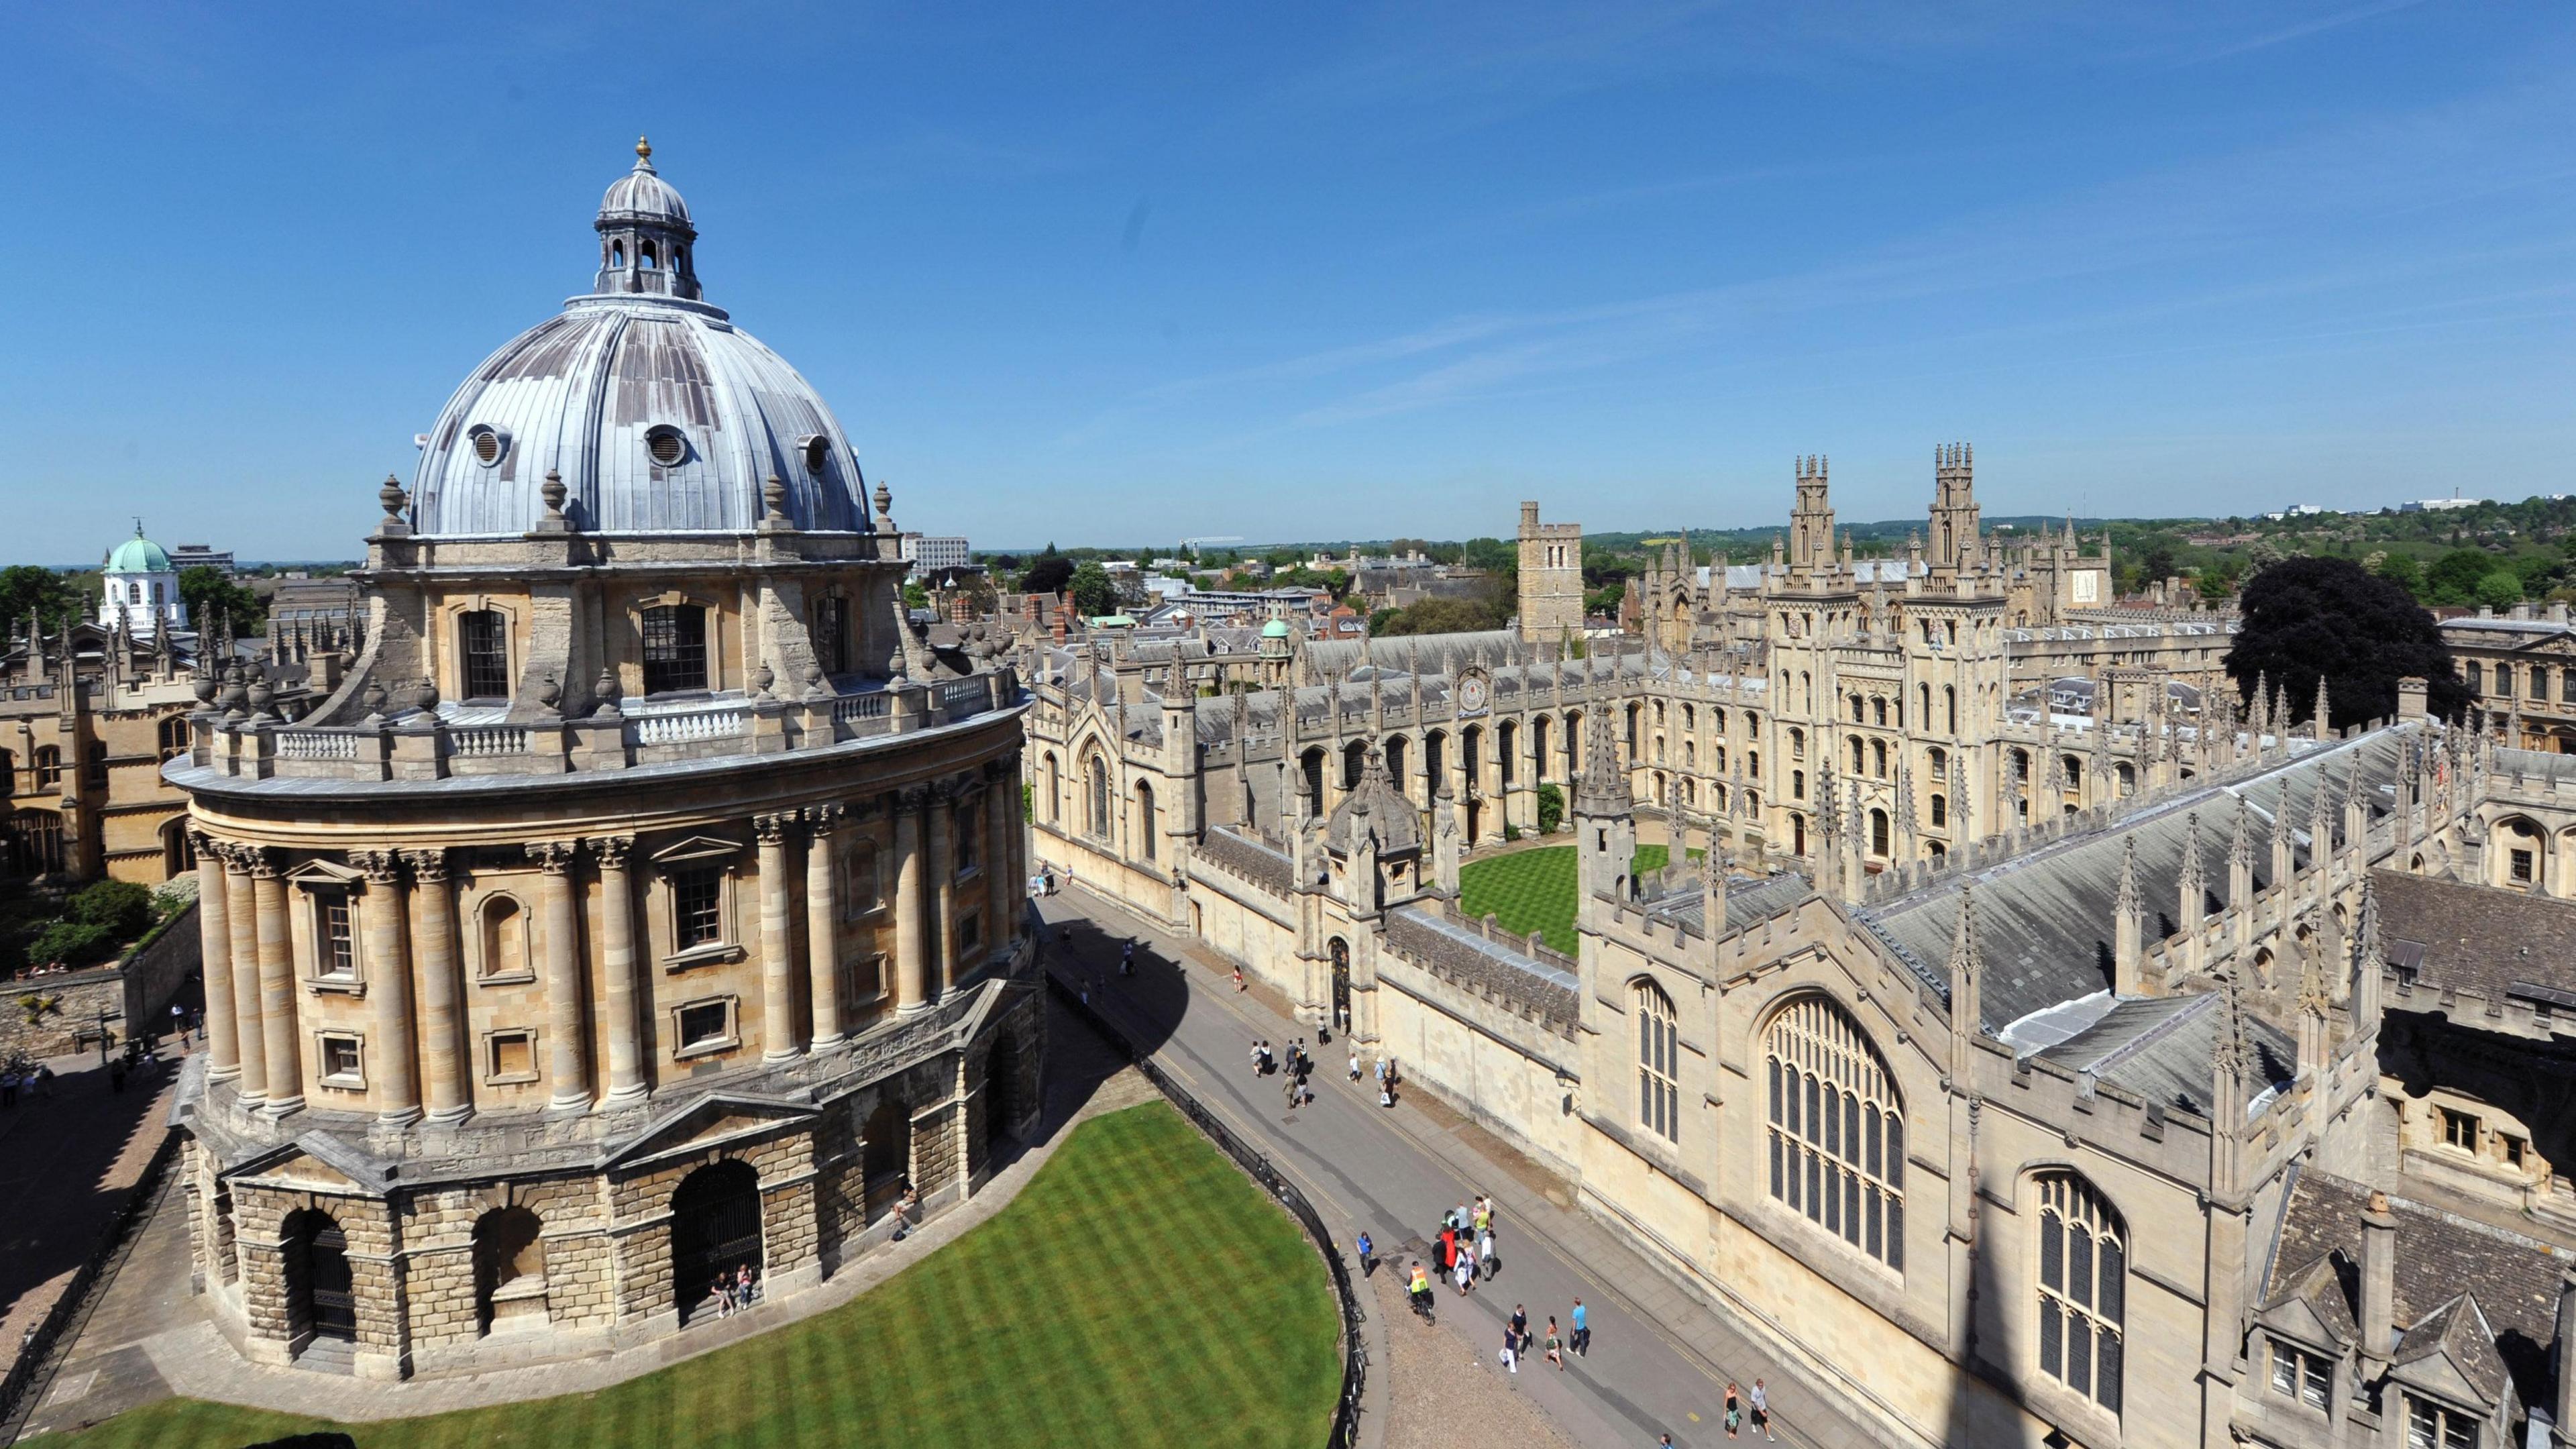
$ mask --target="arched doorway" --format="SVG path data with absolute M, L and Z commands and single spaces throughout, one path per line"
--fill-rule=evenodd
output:
M 547 1322 L 545 1263 L 540 1219 L 528 1209 L 513 1206 L 490 1211 L 477 1220 L 473 1233 L 473 1257 L 478 1325 L 483 1333 L 540 1327 Z
M 985 1094 L 985 1134 L 988 1153 L 998 1149 L 1013 1138 L 1020 1107 L 1018 1099 L 1020 1053 L 1016 1038 L 1006 1031 L 996 1041 L 988 1058 Z
M 899 1101 L 886 1101 L 876 1108 L 863 1125 L 863 1195 L 870 1220 L 891 1206 L 902 1196 L 909 1167 L 910 1139 L 910 1117 Z
M 1350 951 L 1344 938 L 1336 937 L 1329 942 L 1330 972 L 1330 1003 L 1334 1022 L 1339 1029 L 1348 1030 L 1351 1018 Z
M 355 1340 L 353 1278 L 346 1254 L 346 1238 L 335 1219 L 325 1212 L 307 1208 L 291 1214 L 285 1224 L 285 1270 L 290 1334 L 306 1340 L 318 1339 Z
M 682 1182 L 672 1197 L 671 1239 L 674 1303 L 684 1324 L 708 1305 L 719 1275 L 730 1275 L 747 1266 L 759 1271 L 763 1266 L 760 1204 L 756 1171 L 746 1162 L 729 1159 L 697 1170 Z

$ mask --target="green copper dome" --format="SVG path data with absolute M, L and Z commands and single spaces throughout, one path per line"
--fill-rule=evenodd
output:
M 1289 638 L 1292 631 L 1285 619 L 1273 618 L 1262 627 L 1262 638 Z
M 119 544 L 110 554 L 103 568 L 110 573 L 165 573 L 173 571 L 173 566 L 166 552 L 158 545 L 143 537 L 138 525 L 136 536 Z

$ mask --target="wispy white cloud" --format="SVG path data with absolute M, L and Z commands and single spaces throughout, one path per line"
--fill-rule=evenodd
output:
M 2389 13 L 2414 8 L 2424 0 L 2376 0 L 2376 3 L 2351 8 L 2247 38 L 2187 59 L 2183 64 L 2201 64 L 2231 58 L 2295 41 Z

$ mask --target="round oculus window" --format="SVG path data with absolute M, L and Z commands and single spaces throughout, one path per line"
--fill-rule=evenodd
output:
M 826 472 L 830 458 L 830 441 L 822 435 L 811 435 L 803 440 L 802 449 L 804 465 L 808 473 L 820 477 Z
M 686 437 L 676 428 L 662 424 L 647 431 L 646 438 L 649 453 L 656 464 L 663 467 L 674 467 L 683 462 L 689 454 Z
M 468 431 L 469 445 L 475 458 L 482 466 L 489 467 L 497 465 L 507 453 L 509 441 L 507 434 L 489 425 L 477 425 Z

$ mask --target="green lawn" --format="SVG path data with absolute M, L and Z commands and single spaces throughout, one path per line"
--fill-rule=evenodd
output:
M 365 1449 L 575 1449 L 637 1446 L 1276 1445 L 1305 1449 L 1323 1441 L 1339 1388 L 1338 1320 L 1325 1274 L 1300 1229 L 1164 1102 L 1104 1115 L 1083 1125 L 1001 1214 L 842 1308 L 606 1390 L 487 1409 L 355 1425 L 333 1425 L 191 1400 L 161 1401 L 79 1434 L 21 1441 L 51 1449 L 229 1449 L 293 1432 L 342 1427 Z
M 1524 936 L 1538 930 L 1550 947 L 1571 956 L 1576 950 L 1577 868 L 1574 845 L 1535 848 L 1460 866 L 1461 912 L 1472 921 L 1493 913 L 1500 928 Z M 1632 871 L 1639 874 L 1662 869 L 1669 859 L 1666 845 L 1641 845 L 1634 852 Z

